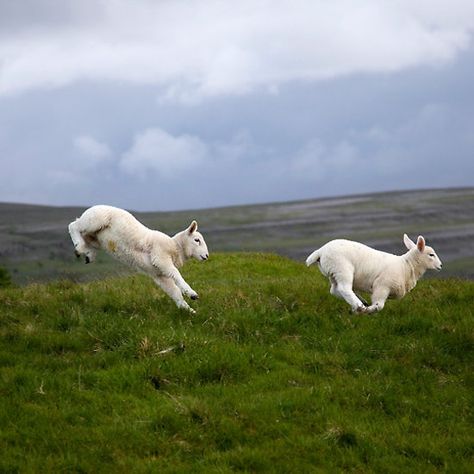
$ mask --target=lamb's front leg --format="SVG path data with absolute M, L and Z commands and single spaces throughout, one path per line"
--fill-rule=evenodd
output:
M 177 286 L 181 292 L 188 296 L 193 300 L 198 299 L 198 294 L 189 286 L 181 275 L 179 271 L 173 264 L 170 259 L 166 259 L 163 263 L 158 259 L 152 260 L 152 265 L 158 270 L 158 274 L 172 279 Z
M 377 312 L 383 309 L 385 302 L 388 297 L 390 292 L 389 288 L 382 286 L 378 286 L 374 285 L 374 288 L 371 297 L 371 305 L 366 308 L 366 313 L 372 313 Z
M 176 267 L 172 266 L 168 271 L 168 275 L 174 282 L 181 291 L 192 299 L 195 300 L 199 298 L 198 294 L 194 291 L 184 279 Z
M 160 286 L 167 295 L 170 296 L 179 308 L 185 309 L 190 312 L 195 314 L 195 310 L 190 307 L 184 299 L 180 290 L 172 279 L 168 277 L 155 277 L 154 280 L 156 284 Z

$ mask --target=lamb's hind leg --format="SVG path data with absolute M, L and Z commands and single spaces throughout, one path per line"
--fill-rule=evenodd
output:
M 353 291 L 352 286 L 352 280 L 346 279 L 337 278 L 333 277 L 331 280 L 331 294 L 343 299 L 348 303 L 351 307 L 352 312 L 365 312 L 366 308 L 364 304 Z
M 369 304 L 364 298 L 359 295 L 361 294 L 355 293 L 356 295 L 366 308 L 367 307 L 369 306 Z
M 344 298 L 340 293 L 338 289 L 338 285 L 336 280 L 332 277 L 330 277 L 330 284 L 331 282 L 330 292 L 332 295 L 341 299 L 345 299 Z M 369 305 L 366 300 L 356 293 L 354 293 L 357 297 L 362 302 L 365 307 L 369 306 Z
M 83 240 L 82 236 L 78 230 L 76 221 L 69 223 L 68 230 L 75 249 L 75 253 L 77 257 L 81 257 L 79 256 L 84 253 L 86 245 L 85 241 Z
M 338 285 L 336 279 L 331 276 L 329 278 L 331 285 L 330 290 L 330 294 L 331 294 L 336 297 L 342 299 L 344 299 L 342 295 L 339 293 L 338 289 Z
M 190 307 L 184 299 L 180 290 L 175 283 L 170 277 L 155 277 L 154 280 L 156 284 L 160 286 L 167 295 L 170 296 L 179 308 L 183 308 L 192 313 L 195 313 L 195 310 Z
M 95 260 L 96 250 L 87 243 L 83 236 L 78 227 L 77 220 L 69 224 L 68 228 L 71 239 L 74 245 L 75 250 L 74 250 L 76 257 L 85 256 L 85 262 L 89 263 Z

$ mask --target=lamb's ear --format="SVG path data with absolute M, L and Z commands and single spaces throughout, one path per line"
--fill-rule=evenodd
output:
M 407 234 L 404 234 L 403 239 L 405 245 L 408 250 L 410 250 L 415 247 L 416 244 L 409 238 Z
M 198 225 L 196 221 L 194 219 L 187 229 L 188 234 L 190 234 L 190 235 L 195 232 L 198 228 Z
M 425 240 L 423 236 L 418 236 L 417 243 L 417 247 L 420 252 L 423 252 L 425 247 Z

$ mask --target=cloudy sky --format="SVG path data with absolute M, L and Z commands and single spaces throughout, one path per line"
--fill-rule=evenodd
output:
M 0 201 L 87 206 L 101 202 L 137 210 L 168 210 L 299 199 L 399 189 L 474 185 L 474 1 L 468 0 L 255 0 L 0 0 Z

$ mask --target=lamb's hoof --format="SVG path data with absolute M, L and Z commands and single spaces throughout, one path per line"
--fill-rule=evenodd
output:
M 76 257 L 76 258 L 80 258 L 81 256 L 81 254 L 76 250 L 75 249 L 74 253 Z
M 87 264 L 91 263 L 90 258 L 87 256 L 85 256 L 85 263 Z
M 178 308 L 182 310 L 184 310 L 192 314 L 194 314 L 197 312 L 192 308 L 184 301 L 177 303 Z
M 189 297 L 193 300 L 195 300 L 199 299 L 199 298 L 198 294 L 193 294 Z
M 352 310 L 353 313 L 358 314 L 365 314 L 367 311 L 367 307 L 365 306 L 360 306 L 355 309 Z

